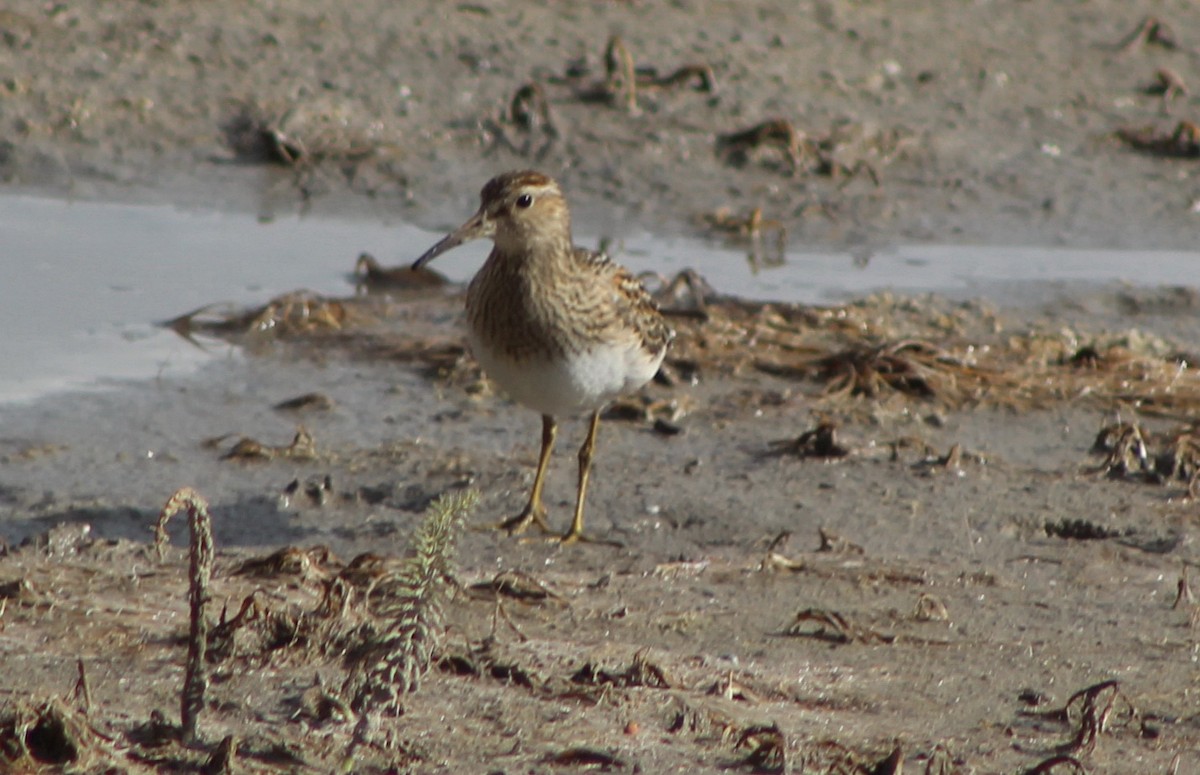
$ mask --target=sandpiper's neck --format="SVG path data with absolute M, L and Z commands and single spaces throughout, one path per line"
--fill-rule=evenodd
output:
M 546 231 L 538 232 L 534 231 L 521 234 L 497 234 L 494 239 L 494 248 L 489 258 L 489 262 L 503 263 L 510 271 L 535 271 L 565 262 L 570 259 L 574 250 L 569 230 L 551 232 Z

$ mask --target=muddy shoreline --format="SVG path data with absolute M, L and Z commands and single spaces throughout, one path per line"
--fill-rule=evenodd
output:
M 441 229 L 473 203 L 480 183 L 499 169 L 537 165 L 562 179 L 591 230 L 618 236 L 631 226 L 667 231 L 696 230 L 696 219 L 724 207 L 741 216 L 756 207 L 786 226 L 796 244 L 874 246 L 909 242 L 1158 247 L 1192 247 L 1195 162 L 1181 143 L 1176 156 L 1132 147 L 1115 133 L 1151 126 L 1164 135 L 1195 116 L 1196 97 L 1187 89 L 1200 49 L 1186 34 L 1200 26 L 1196 8 L 1153 3 L 1134 12 L 1119 2 L 1099 2 L 1075 11 L 982 4 L 941 15 L 916 2 L 871 9 L 845 3 L 665 4 L 599 3 L 574 10 L 518 4 L 359 3 L 351 10 L 326 5 L 114 4 L 94 14 L 20 0 L 6 9 L 6 86 L 0 178 L 13 185 L 82 197 L 154 199 L 272 213 L 305 209 L 332 214 L 371 213 Z M 606 44 L 617 34 L 641 82 L 634 100 L 606 74 Z M 791 124 L 794 143 L 735 146 L 725 141 L 739 132 L 775 119 Z M 511 103 L 526 84 L 535 84 L 548 105 L 548 122 L 536 105 Z M 1181 86 L 1156 94 L 1160 71 L 1178 76 Z M 670 82 L 670 74 L 697 67 L 711 75 Z
M 986 301 L 879 295 L 825 308 L 669 297 L 680 333 L 668 378 L 621 407 L 602 426 L 587 525 L 624 547 L 528 545 L 486 529 L 462 534 L 438 664 L 349 765 L 362 772 L 556 771 L 591 766 L 642 772 L 896 772 L 896 750 L 912 772 L 1025 772 L 1057 757 L 1095 773 L 1185 773 L 1199 766 L 1200 722 L 1193 705 L 1198 613 L 1187 581 L 1198 554 L 1195 342 L 1200 341 L 1196 290 L 1070 287 L 1012 310 Z M 782 222 L 793 246 L 873 247 L 914 242 L 1194 248 L 1195 162 L 1134 149 L 1113 132 L 1152 123 L 1165 132 L 1195 113 L 1195 96 L 1146 93 L 1159 67 L 1195 81 L 1198 10 L 1189 6 L 974 4 L 945 15 L 923 4 L 778 3 L 400 4 L 113 3 L 90 11 L 18 0 L 3 11 L 0 176 L 15 190 L 248 211 L 411 221 L 435 230 L 461 220 L 494 170 L 535 164 L 561 178 L 588 232 L 618 237 L 629 228 L 708 234 L 717 209 Z M 187 378 L 168 377 L 0 410 L 0 714 L 0 753 L 26 769 L 199 770 L 231 733 L 225 760 L 253 772 L 327 771 L 344 766 L 356 716 L 344 708 L 345 631 L 360 609 L 322 607 L 331 582 L 363 551 L 395 563 L 433 498 L 472 486 L 483 494 L 471 525 L 491 523 L 519 508 L 537 451 L 536 418 L 497 396 L 462 350 L 460 291 L 323 300 L 342 308 L 275 337 L 232 332 L 240 351 Z M 261 608 L 216 662 L 198 747 L 181 747 L 176 730 L 187 615 L 185 552 L 153 556 L 149 530 L 168 495 L 190 485 L 210 500 L 217 551 L 213 601 L 234 611 L 252 596 Z M 552 522 L 567 520 L 580 422 L 567 422 L 547 487 Z M 790 122 L 792 144 L 717 150 L 721 137 L 776 117 Z M 642 85 L 635 99 L 605 83 L 604 46 L 617 33 Z M 541 85 L 551 119 L 514 120 L 509 100 L 527 82 Z M 245 563 L 285 547 L 305 559 L 248 573 Z M 73 729 L 75 747 L 17 733 L 18 729 Z M 715 93 L 693 72 L 674 86 L 670 75 L 686 64 L 710 67 Z M 1122 46 L 1146 13 L 1167 23 Z M 246 436 L 268 453 L 231 456 Z M 78 662 L 88 675 L 87 710 L 76 686 Z
M 377 772 L 402 762 L 416 771 L 461 771 L 498 756 L 517 768 L 539 770 L 551 761 L 608 761 L 649 771 L 710 771 L 754 759 L 736 743 L 752 729 L 779 729 L 755 744 L 798 767 L 875 766 L 898 748 L 911 767 L 933 762 L 960 772 L 1014 771 L 1062 754 L 1107 772 L 1162 771 L 1200 735 L 1186 690 L 1195 646 L 1195 608 L 1177 589 L 1196 562 L 1195 456 L 1172 441 L 1200 391 L 1193 375 L 1168 376 L 1178 398 L 1140 399 L 1146 412 L 1106 410 L 1122 369 L 1162 371 L 1176 339 L 1089 333 L 1083 312 L 1070 318 L 1096 354 L 1063 338 L 1057 314 L 1032 323 L 979 304 L 882 297 L 834 310 L 765 307 L 754 316 L 778 332 L 799 325 L 805 348 L 855 339 L 862 323 L 908 345 L 886 357 L 926 364 L 929 389 L 903 376 L 877 396 L 839 396 L 837 373 L 805 372 L 773 347 L 723 349 L 718 335 L 737 319 L 710 318 L 676 343 L 674 384 L 652 386 L 605 421 L 589 507 L 588 528 L 624 547 L 526 545 L 492 530 L 468 530 L 459 542 L 456 574 L 466 591 L 450 596 L 443 661 L 370 746 L 356 748 L 355 770 Z M 84 763 L 201 762 L 214 748 L 148 750 L 134 734 L 149 707 L 174 708 L 185 601 L 185 552 L 173 548 L 164 564 L 150 554 L 149 529 L 166 495 L 187 484 L 210 500 L 217 551 L 215 594 L 231 610 L 254 598 L 265 614 L 238 629 L 201 722 L 202 740 L 241 735 L 234 759 L 274 770 L 336 767 L 354 734 L 354 715 L 311 708 L 313 687 L 295 666 L 316 670 L 336 708 L 347 661 L 322 637 L 327 583 L 365 551 L 395 563 L 434 497 L 471 486 L 484 495 L 472 527 L 495 522 L 520 506 L 536 454 L 536 418 L 497 397 L 463 352 L 454 326 L 461 298 L 385 304 L 398 318 L 258 342 L 248 358 L 214 364 L 199 375 L 3 411 L 4 498 L 6 660 L 23 670 L 4 690 L 10 701 L 57 691 L 74 659 L 88 666 L 94 728 L 124 744 L 82 744 Z M 1042 397 L 976 384 L 977 366 L 912 344 L 940 329 L 944 343 L 1039 341 L 1051 392 Z M 557 523 L 569 514 L 578 422 L 568 422 L 549 477 L 547 502 Z M 1150 460 L 1177 449 L 1179 474 L 1141 472 L 1137 439 L 1145 439 Z M 278 547 L 316 558 L 244 574 Z M 1113 725 L 1089 732 L 1082 702 L 1111 706 Z M 467 746 L 444 735 L 446 717 L 484 728 Z M 1135 421 L 1137 438 L 1113 425 L 1107 453 L 1097 447 L 1101 427 Z M 1194 330 L 1194 316 L 1161 316 L 1175 333 Z M 298 628 L 281 646 L 272 627 Z M 821 422 L 833 423 L 837 435 L 822 441 Z M 405 735 L 385 743 L 392 722 Z M 41 708 L 48 725 L 62 709 Z M 54 648 L 33 648 L 52 632 Z

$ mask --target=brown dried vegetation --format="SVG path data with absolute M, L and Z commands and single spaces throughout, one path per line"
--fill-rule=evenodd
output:
M 752 302 L 717 296 L 697 274 L 685 272 L 659 284 L 656 296 L 677 333 L 662 374 L 666 383 L 694 382 L 706 374 L 737 375 L 758 372 L 816 388 L 807 394 L 823 411 L 866 411 L 919 402 L 947 408 L 998 406 L 1027 411 L 1065 401 L 1083 402 L 1102 410 L 1130 409 L 1144 416 L 1189 420 L 1200 416 L 1200 377 L 1165 344 L 1130 335 L 1097 337 L 1093 344 L 1081 345 L 1078 333 L 1023 330 L 975 304 L 949 305 L 934 299 L 907 299 L 883 295 L 831 307 Z M 253 346 L 320 343 L 321 354 L 419 363 L 430 377 L 478 392 L 485 383 L 455 332 L 416 323 L 427 305 L 455 305 L 458 299 L 440 294 L 418 297 L 403 303 L 383 298 L 330 299 L 292 293 L 253 310 L 213 314 L 212 307 L 198 310 L 166 323 L 183 337 L 214 336 Z M 612 415 L 673 424 L 695 408 L 688 397 L 645 401 L 639 410 L 631 400 L 614 409 Z M 238 450 L 234 457 L 276 456 L 285 449 L 260 444 Z
M 325 749 L 328 770 L 342 754 L 350 761 L 373 761 L 373 754 L 359 752 L 359 747 L 376 745 L 361 728 L 380 703 L 396 709 L 401 694 L 416 691 L 418 681 L 440 654 L 444 636 L 441 608 L 442 587 L 451 573 L 453 543 L 474 497 L 469 493 L 436 502 L 416 538 L 416 557 L 396 562 L 375 562 L 377 573 L 363 575 L 364 557 L 344 566 L 327 548 L 317 547 L 304 551 L 289 546 L 265 558 L 250 558 L 214 579 L 215 550 L 207 501 L 186 487 L 169 499 L 155 528 L 155 548 L 162 565 L 149 575 L 166 575 L 179 569 L 168 553 L 167 522 L 176 511 L 187 511 L 191 536 L 187 585 L 190 613 L 185 676 L 182 688 L 153 693 L 179 697 L 182 721 L 177 727 L 155 710 L 149 721 L 113 730 L 111 719 L 91 719 L 92 700 L 84 661 L 79 659 L 73 707 L 61 700 L 10 703 L 0 709 L 0 770 L 33 772 L 52 765 L 77 770 L 160 771 L 164 768 L 199 767 L 204 771 L 228 771 L 237 759 L 251 759 L 270 769 L 292 769 L 313 755 L 245 728 L 216 742 L 205 732 L 219 725 L 229 706 L 218 709 L 210 701 L 216 687 L 303 665 L 348 676 L 341 691 L 324 685 L 320 678 L 297 698 L 294 719 L 318 726 L 360 720 L 353 736 L 343 736 L 341 751 Z M 142 621 L 108 622 L 105 640 L 111 648 L 171 652 L 178 649 L 174 638 L 147 637 Z M 57 590 L 65 574 L 97 575 L 90 569 L 46 566 L 31 543 L 33 557 L 17 558 L 17 565 L 37 577 L 53 573 Z M 218 594 L 242 601 L 231 618 L 224 609 L 214 623 L 207 608 Z M 158 677 L 142 676 L 150 684 L 163 683 L 156 664 L 178 657 L 163 653 L 142 667 Z M 88 546 L 86 550 L 125 552 L 136 566 L 145 548 Z M 247 587 L 246 581 L 284 584 L 275 590 Z M 52 603 L 29 599 L 31 613 Z M 55 615 L 68 618 L 79 613 L 68 606 Z M 153 596 L 160 604 L 166 600 L 160 589 Z M 23 630 L 25 615 L 13 623 Z
M 1171 432 L 1152 434 L 1137 423 L 1120 422 L 1100 428 L 1091 452 L 1104 456 L 1104 461 L 1093 471 L 1114 478 L 1158 484 L 1183 484 L 1192 498 L 1200 497 L 1200 428 L 1194 423 Z
M 626 737 L 651 729 L 701 753 L 708 765 L 750 772 L 899 773 L 904 762 L 930 774 L 972 771 L 941 746 L 875 741 L 867 746 L 796 734 L 770 717 L 807 708 L 835 714 L 856 706 L 781 682 L 766 666 L 733 669 L 711 659 L 670 654 L 664 662 L 647 649 L 597 645 L 591 654 L 580 643 L 551 634 L 564 623 L 655 614 L 665 620 L 671 612 L 630 602 L 630 610 L 608 608 L 622 593 L 600 600 L 577 579 L 568 583 L 578 591 L 560 595 L 565 581 L 508 573 L 471 585 L 469 595 L 458 595 L 444 565 L 367 554 L 345 564 L 324 547 L 287 547 L 266 557 L 216 554 L 216 572 L 196 598 L 233 603 L 209 626 L 202 665 L 209 679 L 194 745 L 182 745 L 182 730 L 153 708 L 144 716 L 110 718 L 97 714 L 111 699 L 97 706 L 82 668 L 62 678 L 73 699 L 10 703 L 0 710 L 0 766 L 141 772 L 231 768 L 265 772 L 348 768 L 367 773 L 436 765 L 425 746 L 402 737 L 406 724 L 372 712 L 371 706 L 424 718 L 422 706 L 444 715 L 439 694 L 487 706 L 498 701 L 596 709 L 598 718 L 621 717 Z M 5 574 L 24 573 L 24 588 L 50 590 L 48 599 L 19 591 L 4 622 L 9 639 L 38 633 L 37 619 L 104 618 L 109 649 L 138 651 L 138 676 L 158 702 L 179 700 L 178 671 L 162 667 L 183 660 L 177 622 L 161 613 L 181 608 L 183 564 L 170 550 L 138 593 L 141 615 L 107 604 L 94 616 L 84 610 L 129 583 L 109 560 L 107 574 L 97 574 L 89 559 L 95 552 L 120 552 L 132 569 L 150 558 L 150 546 L 83 547 L 84 559 L 46 560 L 34 544 L 6 558 Z M 1069 738 L 1049 752 L 1029 751 L 1030 756 L 1086 757 L 1102 736 L 1134 724 L 1138 717 L 1112 681 L 1077 693 L 1060 708 L 1028 717 L 1051 733 L 1071 729 Z M 521 761 L 558 766 L 629 768 L 641 749 L 594 739 L 582 731 L 544 740 L 522 754 Z M 909 572 L 862 565 L 862 554 L 817 550 L 805 554 L 800 572 L 812 579 L 838 579 L 859 591 L 881 584 L 928 584 Z M 796 632 L 851 648 L 909 648 L 920 639 L 881 634 L 836 611 L 813 608 L 797 616 Z M 454 625 L 445 628 L 439 617 L 391 617 L 419 585 L 395 582 L 418 565 L 447 593 L 441 604 Z M 743 578 L 752 568 L 707 563 L 690 574 L 656 574 L 664 602 L 673 599 L 680 582 L 705 589 L 704 573 Z M 922 593 L 915 614 L 895 614 L 898 627 L 936 627 L 946 620 L 944 605 Z M 370 667 L 384 662 L 386 633 L 418 634 L 394 678 Z M 66 575 L 89 580 L 94 593 L 86 598 L 60 597 Z M 494 607 L 511 629 L 488 628 L 485 608 Z M 172 499 L 201 509 L 199 500 L 185 493 Z M 414 695 L 421 677 L 438 690 Z M 520 634 L 519 622 L 539 630 L 533 637 Z M 520 609 L 501 614 L 501 600 Z M 781 551 L 783 536 L 772 542 L 771 551 Z
M 1056 724 L 1077 727 L 1068 740 L 1054 747 L 1053 754 L 1058 757 L 1091 754 L 1096 749 L 1100 736 L 1117 728 L 1129 728 L 1138 724 L 1140 714 L 1130 701 L 1121 691 L 1119 680 L 1106 680 L 1085 688 L 1073 694 L 1061 708 L 1042 711 L 1027 711 L 1025 715 Z M 1035 768 L 1031 772 L 1049 772 Z M 1048 762 L 1044 761 L 1037 767 L 1045 767 Z
M 685 64 L 664 75 L 660 75 L 657 68 L 637 65 L 631 52 L 619 36 L 612 36 L 607 42 L 604 53 L 605 75 L 604 80 L 576 89 L 577 98 L 586 101 L 620 102 L 628 113 L 635 115 L 640 112 L 639 94 L 676 88 L 692 85 L 695 90 L 713 94 L 718 90 L 712 67 L 706 64 Z
M 985 309 L 883 295 L 832 308 L 723 299 L 694 291 L 695 281 L 664 284 L 657 295 L 678 333 L 667 362 L 688 369 L 735 375 L 751 370 L 819 385 L 815 397 L 821 408 L 845 410 L 870 404 L 886 406 L 899 400 L 926 402 L 948 407 L 1001 406 L 1025 411 L 1064 401 L 1079 401 L 1103 409 L 1130 407 L 1143 415 L 1184 419 L 1200 416 L 1200 377 L 1189 365 L 1176 359 L 1163 345 L 1134 337 L 1106 337 L 1092 345 L 1080 347 L 1077 336 L 1033 330 L 1006 330 L 1009 325 Z M 691 297 L 680 299 L 684 288 Z
M 247 311 L 221 308 L 217 305 L 207 305 L 163 323 L 182 337 L 195 343 L 198 336 L 204 336 L 235 340 L 243 344 L 252 344 L 252 337 L 272 338 L 276 339 L 309 335 L 325 331 L 337 331 L 348 325 L 363 322 L 348 318 L 350 309 L 363 310 L 363 305 L 354 303 L 350 300 L 341 301 L 328 299 L 308 292 L 301 291 L 283 295 L 260 307 Z
M 1128 127 L 1117 130 L 1116 137 L 1136 150 L 1164 158 L 1192 159 L 1200 158 L 1200 126 L 1193 122 L 1184 120 L 1177 123 L 1173 130 L 1164 132 L 1153 126 L 1137 127 Z M 1180 92 L 1177 86 L 1174 90 L 1164 90 L 1164 99 L 1170 94 Z
M 823 134 L 808 134 L 785 119 L 773 118 L 744 129 L 719 135 L 716 144 L 717 154 L 730 163 L 741 166 L 760 158 L 770 158 L 763 153 L 770 152 L 775 158 L 782 157 L 783 165 L 773 161 L 765 161 L 769 166 L 782 167 L 791 175 L 814 175 L 839 180 L 849 180 L 864 172 L 876 187 L 880 180 L 878 169 L 900 156 L 910 144 L 910 135 L 902 129 L 874 130 L 860 123 L 840 122 Z

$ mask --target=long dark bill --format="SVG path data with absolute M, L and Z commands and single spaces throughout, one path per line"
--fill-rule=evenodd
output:
M 467 242 L 493 236 L 495 228 L 491 219 L 481 210 L 461 226 L 438 242 L 413 262 L 412 269 L 417 270 L 440 255 Z

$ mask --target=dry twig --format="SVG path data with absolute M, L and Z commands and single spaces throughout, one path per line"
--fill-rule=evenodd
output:
M 208 625 L 204 609 L 210 599 L 209 584 L 211 579 L 214 551 L 208 502 L 192 488 L 184 488 L 177 491 L 164 505 L 155 528 L 155 543 L 160 559 L 164 559 L 166 546 L 169 542 L 166 526 L 169 519 L 179 511 L 187 509 L 190 532 L 189 563 L 189 593 L 190 619 L 187 662 L 184 686 L 181 695 L 181 738 L 186 745 L 196 741 L 199 715 L 203 708 L 207 682 L 205 658 L 208 635 Z
M 1174 50 L 1180 47 L 1178 39 L 1172 27 L 1166 22 L 1155 16 L 1147 16 L 1115 46 L 1119 55 L 1129 54 L 1145 45 L 1158 45 L 1169 50 Z

